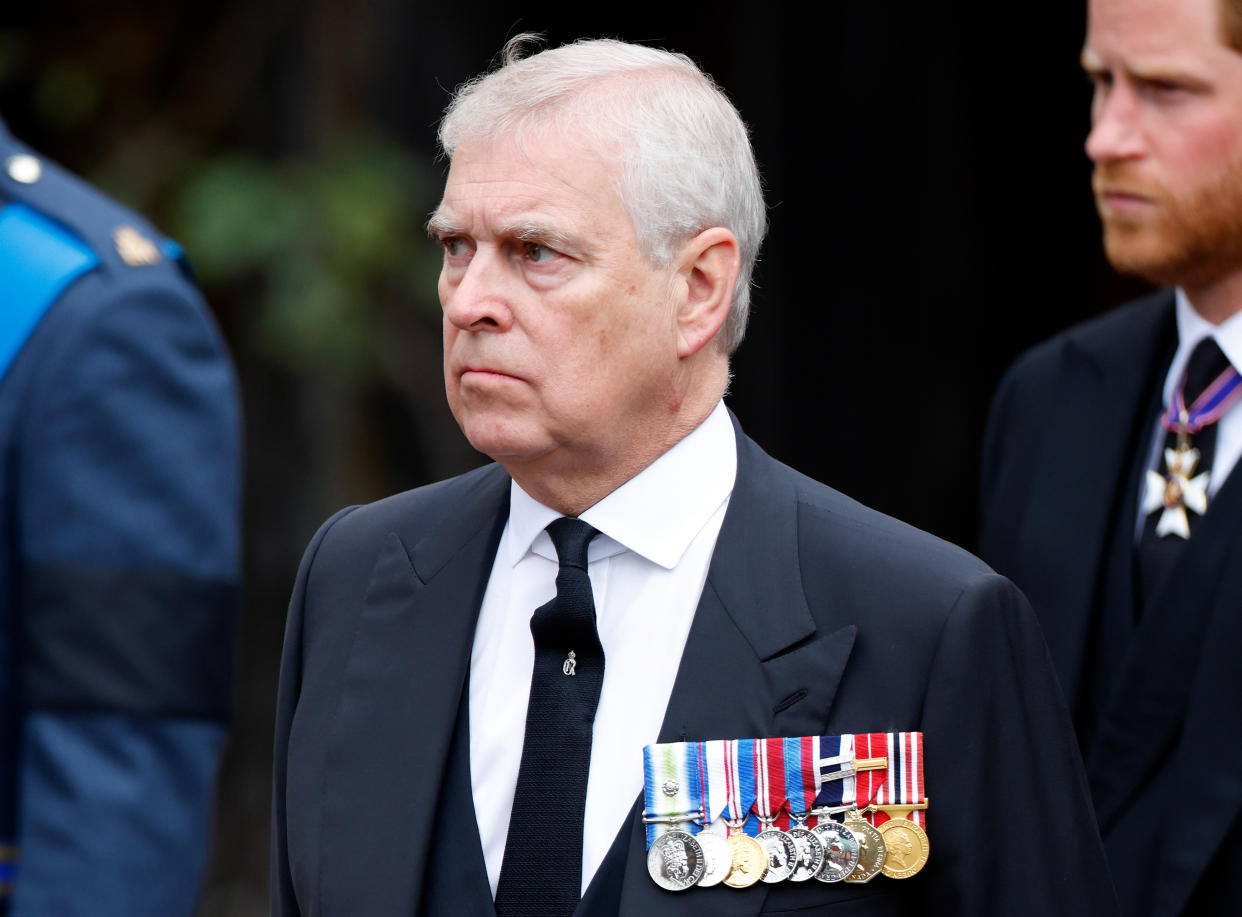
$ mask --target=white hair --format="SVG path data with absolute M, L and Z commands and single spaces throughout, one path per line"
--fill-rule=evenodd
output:
M 581 41 L 522 58 L 522 45 L 539 36 L 519 35 L 507 43 L 500 67 L 457 88 L 438 129 L 441 147 L 450 159 L 463 140 L 508 137 L 520 144 L 556 131 L 619 163 L 618 195 L 629 213 L 643 254 L 657 267 L 666 267 L 682 244 L 701 231 L 717 226 L 729 229 L 738 240 L 740 268 L 728 316 L 718 336 L 723 351 L 730 355 L 742 341 L 747 321 L 753 267 L 766 229 L 766 214 L 759 174 L 745 126 L 735 108 L 710 77 L 684 55 L 609 39 Z

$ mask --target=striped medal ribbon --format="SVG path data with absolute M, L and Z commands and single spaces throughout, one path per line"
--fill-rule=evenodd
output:
M 925 794 L 923 767 L 923 735 L 918 732 L 885 733 L 887 766 L 885 779 L 875 792 L 875 805 L 879 807 L 872 819 L 883 836 L 887 851 L 883 871 L 886 876 L 897 879 L 909 878 L 921 870 L 927 861 L 930 849 L 925 827 L 927 802 Z
M 921 828 L 925 828 L 926 805 L 923 765 L 923 736 L 921 732 L 887 733 L 888 763 L 887 778 L 877 792 L 875 803 L 891 807 L 889 812 L 877 811 L 875 821 L 878 828 L 893 815 L 902 815 L 901 806 L 910 805 L 909 819 Z
M 818 736 L 784 738 L 785 787 L 787 802 L 787 814 L 784 818 L 784 824 L 778 821 L 780 827 L 787 827 L 791 817 L 798 821 L 804 821 L 816 796 L 819 781 L 818 776 L 819 747 L 820 741 Z
M 761 831 L 755 837 L 764 850 L 768 866 L 762 878 L 765 883 L 778 883 L 790 877 L 796 864 L 797 851 L 794 839 L 775 822 L 782 819 L 787 827 L 788 819 L 784 814 L 787 797 L 784 755 L 784 740 L 780 738 L 753 739 L 756 780 L 755 810 Z
M 824 736 L 819 738 L 816 768 L 818 779 L 818 792 L 813 803 L 813 809 L 816 813 L 816 826 L 812 829 L 824 848 L 825 854 L 824 863 L 814 877 L 823 883 L 841 882 L 854 872 L 859 863 L 862 850 L 861 842 L 852 829 L 831 816 L 851 810 L 855 802 L 856 784 L 854 760 L 854 735 L 847 734 L 839 736 Z
M 703 805 L 702 825 L 704 830 L 710 830 L 723 836 L 727 833 L 725 823 L 722 817 L 730 806 L 731 795 L 729 791 L 730 783 L 727 751 L 729 743 L 723 739 L 697 743 L 699 752 L 701 784 L 701 797 Z
M 780 738 L 753 739 L 756 787 L 755 812 L 763 829 L 779 822 L 778 827 L 787 827 L 789 822 L 783 811 L 787 800 L 784 754 L 784 740 Z
M 888 778 L 889 733 L 867 733 L 854 735 L 856 782 L 856 802 L 859 808 L 863 809 L 874 803 L 880 803 Z M 879 812 L 868 813 L 868 820 L 877 827 L 889 818 L 886 813 Z
M 648 849 L 663 834 L 687 826 L 698 830 L 692 823 L 700 820 L 702 787 L 697 743 L 683 743 L 650 744 L 644 748 L 644 815 Z
M 1168 407 L 1161 416 L 1161 423 L 1166 431 L 1194 435 L 1216 422 L 1242 397 L 1242 377 L 1234 367 L 1230 366 L 1208 385 L 1190 407 L 1185 404 L 1185 371 Z
M 706 870 L 706 856 L 693 834 L 699 830 L 696 823 L 702 816 L 700 757 L 697 744 L 681 742 L 650 745 L 644 748 L 644 818 L 648 851 L 647 860 L 649 874 L 659 887 L 672 891 L 681 891 L 697 884 Z
M 856 781 L 854 763 L 854 735 L 847 734 L 839 736 L 824 736 L 819 738 L 819 756 L 818 763 L 819 789 L 812 808 L 834 808 L 855 803 Z
M 756 795 L 756 777 L 754 763 L 754 740 L 731 740 L 726 743 L 726 759 L 728 771 L 728 797 L 726 809 L 731 827 L 730 834 L 739 826 L 744 833 L 753 836 L 758 833 L 758 822 L 752 813 Z
M 723 882 L 733 888 L 746 888 L 760 881 L 766 870 L 764 851 L 753 835 L 758 832 L 757 821 L 752 814 L 756 792 L 754 761 L 754 744 L 752 740 L 728 740 L 723 743 L 726 795 L 724 812 L 727 828 L 727 841 L 730 851 L 731 868 Z
M 846 816 L 845 823 L 859 843 L 858 863 L 850 873 L 843 878 L 845 882 L 856 884 L 870 882 L 883 870 L 888 855 L 883 836 L 875 825 L 872 812 L 866 812 L 884 788 L 887 778 L 888 733 L 864 733 L 851 736 L 854 752 L 855 789 L 854 798 L 855 807 Z
M 882 808 L 873 813 L 872 821 L 878 828 L 895 815 L 910 814 L 912 821 L 924 828 L 926 801 L 924 786 L 922 751 L 922 733 L 913 732 L 870 734 L 881 737 L 882 745 L 871 742 L 871 749 L 883 748 L 882 753 L 876 754 L 877 759 L 881 757 L 887 760 L 887 767 L 868 772 L 876 782 L 869 801 Z M 860 789 L 859 796 L 861 806 L 863 793 Z
M 794 869 L 789 877 L 790 882 L 800 882 L 815 878 L 824 865 L 825 850 L 822 840 L 805 824 L 817 793 L 819 780 L 818 765 L 820 755 L 818 735 L 783 739 L 784 751 L 787 822 L 792 822 L 785 830 L 794 841 L 796 852 Z
M 720 818 L 728 803 L 728 786 L 726 756 L 726 742 L 719 740 L 695 743 L 699 760 L 700 796 L 702 802 L 701 829 L 696 833 L 696 837 L 705 854 L 706 868 L 698 883 L 699 887 L 710 887 L 724 881 L 732 869 L 732 851 L 726 839 L 726 825 Z

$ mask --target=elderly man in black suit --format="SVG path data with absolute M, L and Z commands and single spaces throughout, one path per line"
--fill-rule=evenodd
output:
M 1124 915 L 1166 917 L 1236 910 L 1242 898 L 1242 719 L 1237 701 L 1242 692 L 1242 476 L 1233 468 L 1242 449 L 1242 411 L 1236 408 L 1242 353 L 1242 3 L 1237 0 L 1091 0 L 1083 64 L 1095 87 L 1087 152 L 1095 165 L 1093 184 L 1108 257 L 1117 269 L 1169 287 L 1037 346 L 1014 365 L 996 396 L 984 454 L 982 556 L 1027 592 L 1042 622 L 1075 722 Z M 1172 800 L 1184 832 L 1153 829 L 1153 816 Z
M 439 131 L 452 166 L 430 229 L 445 251 L 440 282 L 447 398 L 468 440 L 497 464 L 332 517 L 307 549 L 291 604 L 279 698 L 274 807 L 274 912 L 278 915 L 477 915 L 868 914 L 1110 914 L 1113 896 L 1070 727 L 1038 629 L 1018 590 L 967 554 L 857 504 L 765 456 L 723 406 L 730 356 L 744 332 L 751 271 L 766 223 L 759 178 L 743 122 L 723 94 L 687 57 L 614 41 L 587 41 L 521 58 L 458 90 Z M 872 730 L 923 732 L 931 857 L 916 877 L 859 883 L 803 882 L 666 891 L 648 878 L 642 817 L 643 747 L 655 742 L 836 735 Z

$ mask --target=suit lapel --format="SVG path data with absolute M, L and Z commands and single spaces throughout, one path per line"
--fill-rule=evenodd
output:
M 1166 352 L 1174 333 L 1171 307 L 1137 312 L 1124 337 L 1071 336 L 1065 344 L 1058 386 L 1053 398 L 1054 412 L 1033 479 L 1027 517 L 1022 520 L 1018 555 L 1030 560 L 1026 576 L 1032 602 L 1041 612 L 1043 629 L 1069 704 L 1075 704 L 1083 687 L 1083 670 L 1100 575 L 1128 475 L 1117 470 L 1128 469 L 1145 427 L 1146 402 L 1156 374 L 1167 364 Z
M 772 460 L 738 430 L 738 471 L 735 486 L 690 631 L 659 738 L 661 742 L 815 734 L 823 728 L 855 638 L 852 624 L 826 634 L 818 633 L 804 594 L 799 564 L 797 496 L 790 475 L 772 474 Z M 629 828 L 629 846 L 619 914 L 654 917 L 684 913 L 683 900 L 659 890 L 647 875 L 640 800 Z M 766 894 L 761 888 L 739 894 L 736 890 L 717 888 L 695 891 L 704 912 L 741 917 L 758 913 Z
M 498 470 L 482 477 L 472 493 L 446 507 L 443 518 L 424 527 L 434 533 L 409 547 L 398 533 L 389 533 L 376 560 L 359 619 L 357 635 L 342 682 L 339 705 L 329 746 L 324 789 L 323 869 L 332 875 L 320 888 L 324 914 L 356 914 L 360 906 L 378 913 L 414 913 L 421 899 L 423 874 L 452 732 L 467 674 L 475 622 L 506 516 L 509 478 Z

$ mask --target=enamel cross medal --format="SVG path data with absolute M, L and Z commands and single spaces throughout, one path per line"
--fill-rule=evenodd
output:
M 1207 512 L 1211 458 L 1204 459 L 1200 450 L 1191 445 L 1191 438 L 1217 422 L 1242 396 L 1242 377 L 1216 349 L 1226 368 L 1187 406 L 1186 390 L 1189 367 L 1184 373 L 1168 407 L 1161 414 L 1160 425 L 1175 436 L 1174 448 L 1163 449 L 1165 475 L 1153 470 L 1147 472 L 1143 506 L 1144 515 L 1162 510 L 1155 531 L 1157 538 L 1169 534 L 1185 539 L 1190 537 L 1190 525 L 1187 508 L 1199 515 Z M 1202 350 L 1206 340 L 1197 347 L 1191 358 L 1192 364 L 1202 352 L 1210 358 L 1210 351 Z M 1199 468 L 1201 458 L 1208 467 Z
M 1190 535 L 1189 519 L 1186 511 L 1187 507 L 1201 516 L 1207 509 L 1207 490 L 1210 477 L 1210 469 L 1195 475 L 1200 456 L 1200 451 L 1190 445 L 1190 414 L 1184 407 L 1178 413 L 1176 428 L 1177 437 L 1176 448 L 1164 448 L 1164 459 L 1167 475 L 1162 475 L 1153 469 L 1147 472 L 1143 511 L 1145 515 L 1164 508 L 1155 531 L 1157 538 L 1171 533 L 1185 539 Z

